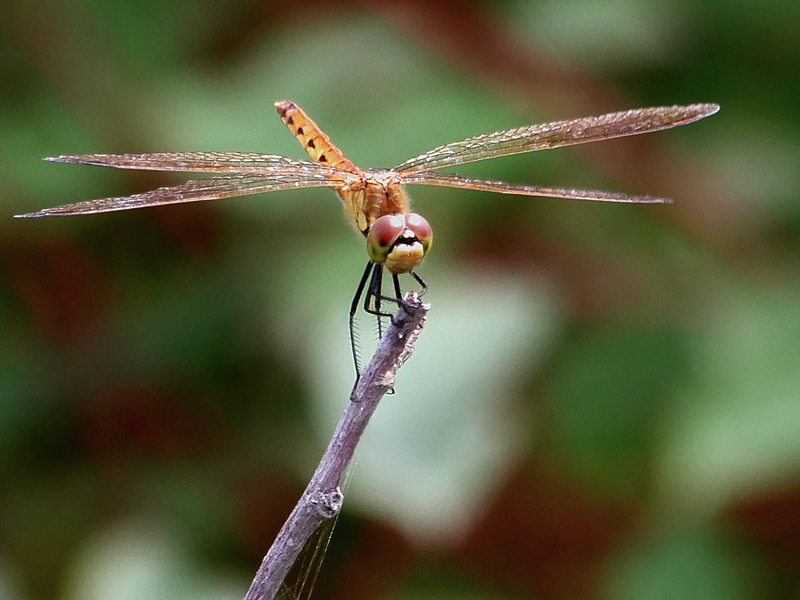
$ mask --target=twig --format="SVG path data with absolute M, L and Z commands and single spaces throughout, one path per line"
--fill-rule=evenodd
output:
M 405 296 L 398 312 L 380 342 L 372 359 L 352 392 L 348 403 L 325 453 L 306 489 L 264 558 L 246 595 L 244 600 L 273 600 L 286 576 L 311 535 L 322 523 L 338 514 L 344 499 L 339 486 L 357 445 L 379 401 L 393 385 L 396 372 L 413 352 L 413 345 L 422 329 L 428 306 L 421 303 L 418 295 L 412 292 Z

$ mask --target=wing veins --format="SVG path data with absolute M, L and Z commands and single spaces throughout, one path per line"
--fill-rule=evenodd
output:
M 99 213 L 153 206 L 218 199 L 290 189 L 321 187 L 337 187 L 336 183 L 320 173 L 311 173 L 299 174 L 294 170 L 284 175 L 268 174 L 225 175 L 188 181 L 178 186 L 161 187 L 151 191 L 122 197 L 113 197 L 91 200 L 68 204 L 16 216 L 22 218 L 50 216 L 61 216 Z
M 716 104 L 694 104 L 692 105 L 645 108 L 517 128 L 478 136 L 444 145 L 407 160 L 393 169 L 401 174 L 438 169 L 449 166 L 514 154 L 585 143 L 657 131 L 687 124 L 715 113 L 720 109 Z
M 312 172 L 336 178 L 346 177 L 351 172 L 306 160 L 277 155 L 239 152 L 187 152 L 183 153 L 110 154 L 65 155 L 45 158 L 47 161 L 112 167 L 116 168 L 159 171 L 172 171 L 206 173 L 258 174 L 293 170 L 301 170 L 307 173 Z
M 411 184 L 433 185 L 444 187 L 466 189 L 516 195 L 595 201 L 626 203 L 672 203 L 671 199 L 658 197 L 630 195 L 629 194 L 571 188 L 560 188 L 514 184 L 504 182 L 469 178 L 462 177 L 454 174 L 431 172 L 422 172 L 403 177 L 404 183 Z

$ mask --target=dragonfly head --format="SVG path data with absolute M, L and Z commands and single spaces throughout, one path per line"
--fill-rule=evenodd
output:
M 373 223 L 367 235 L 367 249 L 371 260 L 376 263 L 385 264 L 391 273 L 396 274 L 408 273 L 418 266 L 431 247 L 433 235 L 432 230 L 426 219 L 415 213 L 383 215 Z

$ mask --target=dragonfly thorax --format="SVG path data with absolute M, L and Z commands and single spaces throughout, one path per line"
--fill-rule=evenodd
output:
M 350 180 L 345 186 L 338 188 L 337 192 L 343 201 L 345 209 L 352 219 L 354 225 L 360 233 L 366 236 L 375 221 L 383 215 L 404 214 L 408 212 L 410 203 L 408 196 L 397 175 L 390 171 L 362 171 L 361 176 Z
M 374 222 L 367 235 L 367 249 L 371 260 L 376 263 L 384 264 L 391 273 L 396 274 L 409 273 L 419 265 L 431 247 L 433 234 L 430 226 L 426 219 L 415 213 L 383 215 Z

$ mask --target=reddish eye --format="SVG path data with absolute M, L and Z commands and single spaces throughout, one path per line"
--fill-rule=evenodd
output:
M 425 218 L 418 214 L 414 213 L 409 213 L 406 217 L 405 222 L 408 229 L 412 231 L 422 244 L 427 247 L 432 240 L 433 235 L 431 226 Z
M 422 245 L 424 254 L 427 254 L 432 244 L 433 235 L 431 226 L 425 218 L 418 214 L 414 213 L 409 213 L 405 218 L 406 226 L 416 237 Z
M 405 224 L 402 216 L 392 215 L 384 215 L 376 220 L 371 227 L 367 236 L 367 247 L 369 256 L 374 262 L 381 263 L 385 262 L 390 248 L 405 229 Z

